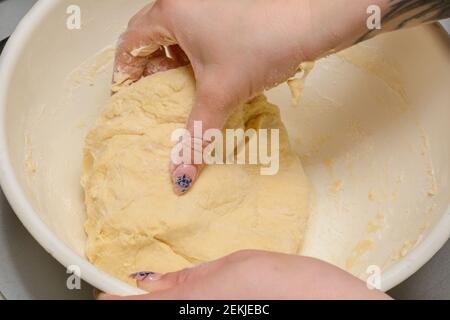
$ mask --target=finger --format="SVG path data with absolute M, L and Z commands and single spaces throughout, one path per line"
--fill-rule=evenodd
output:
M 120 37 L 117 45 L 114 66 L 114 73 L 122 73 L 129 76 L 131 80 L 136 81 L 141 75 L 150 55 L 155 52 L 160 48 L 160 45 L 152 39 L 150 35 L 151 27 L 142 22 L 146 20 L 146 16 L 152 12 L 153 8 L 153 4 L 145 7 L 136 14 L 130 21 L 126 30 Z
M 176 41 L 175 37 L 168 30 L 165 26 L 164 15 L 154 13 L 153 7 L 146 7 L 132 19 L 125 33 L 120 37 L 116 51 L 114 66 L 113 87 L 113 92 L 138 80 L 143 76 L 151 74 L 159 71 L 163 71 L 177 66 L 172 59 L 168 58 L 163 46 L 175 45 Z
M 202 282 L 207 283 L 207 278 L 209 274 L 214 274 L 218 272 L 218 268 L 222 267 L 224 259 L 219 259 L 214 261 L 203 263 L 191 268 L 187 268 L 180 271 L 166 274 L 155 279 L 148 278 L 148 277 L 137 283 L 139 288 L 151 292 L 144 298 L 151 300 L 188 300 L 199 297 L 199 293 L 204 298 L 208 298 L 208 295 L 205 296 L 203 290 L 199 290 L 198 284 Z
M 150 68 L 149 66 L 155 65 L 156 63 L 151 61 L 159 61 L 163 59 L 167 59 L 164 51 L 162 47 L 148 57 L 135 59 L 133 66 L 129 65 L 120 70 L 122 71 L 114 70 L 112 85 L 111 90 L 113 94 L 130 85 L 141 78 L 142 76 L 146 76 L 151 74 L 157 72 L 158 68 L 157 66 Z M 147 68 L 152 71 L 147 71 Z
M 172 45 L 167 47 L 165 54 L 156 57 L 150 58 L 144 71 L 143 76 L 145 77 L 151 75 L 155 73 L 169 70 L 177 68 L 188 65 L 190 63 L 188 58 L 180 46 L 176 45 Z M 161 50 L 165 50 L 162 47 Z
M 149 59 L 147 64 L 145 68 L 144 69 L 143 74 L 142 76 L 146 77 L 156 73 L 165 71 L 177 68 L 183 66 L 180 62 L 174 59 L 167 56 L 166 57 L 166 55 L 165 51 L 163 55 L 153 56 Z M 163 47 L 161 50 L 164 51 Z
M 113 80 L 115 84 L 125 83 L 125 81 L 134 82 L 141 78 L 148 63 L 151 58 L 165 57 L 165 53 L 160 44 L 157 43 L 149 37 L 149 34 L 141 32 L 141 31 L 127 30 L 120 38 L 116 53 L 114 67 L 114 76 Z
M 150 294 L 129 296 L 125 297 L 107 294 L 96 289 L 94 289 L 94 297 L 98 300 L 156 300 L 179 299 L 188 299 L 190 295 L 189 292 L 189 281 L 193 279 L 204 275 L 215 266 L 220 263 L 220 259 L 216 261 L 201 264 L 191 268 L 187 268 L 177 272 L 173 272 L 165 274 L 161 274 L 153 272 L 140 272 L 132 274 L 128 277 L 135 280 L 138 288 L 150 292 Z
M 224 126 L 230 114 L 231 106 L 239 104 L 237 99 L 229 93 L 237 92 L 231 83 L 212 75 L 208 77 L 198 77 L 196 94 L 193 108 L 187 122 L 187 129 L 190 134 L 187 140 L 185 137 L 182 142 L 191 152 L 188 163 L 184 159 L 181 163 L 177 163 L 172 159 L 170 170 L 174 191 L 177 195 L 181 195 L 185 194 L 191 189 L 204 167 L 204 160 L 203 158 L 204 150 L 212 141 L 205 140 L 203 134 L 210 129 L 222 129 Z M 201 133 L 201 136 L 196 136 L 196 133 Z M 221 73 L 214 73 L 219 75 Z
M 138 287 L 139 288 L 150 293 L 149 294 L 143 295 L 123 297 L 110 295 L 97 291 L 97 300 L 157 300 L 182 299 L 186 300 L 195 296 L 194 290 L 196 291 L 194 284 L 199 282 L 200 279 L 204 279 L 210 273 L 216 273 L 218 269 L 222 266 L 224 259 L 217 260 L 197 265 L 191 268 L 187 268 L 177 272 L 168 273 L 163 275 L 158 273 L 150 272 L 141 272 L 130 275 L 130 278 L 135 279 Z
M 141 272 L 134 274 L 130 275 L 130 278 L 136 280 L 137 287 L 143 290 L 150 292 L 154 292 L 167 290 L 175 287 L 185 282 L 190 278 L 192 274 L 194 269 L 185 269 L 177 272 L 169 273 L 163 275 L 158 273 L 150 272 Z

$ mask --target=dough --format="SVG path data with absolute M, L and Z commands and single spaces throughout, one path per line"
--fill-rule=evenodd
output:
M 87 238 L 86 254 L 89 260 L 101 269 L 131 284 L 128 275 L 139 271 L 170 272 L 218 258 L 242 249 L 257 249 L 296 254 L 300 249 L 309 211 L 309 185 L 297 155 L 290 148 L 286 131 L 281 121 L 278 108 L 261 96 L 238 108 L 227 124 L 227 128 L 280 128 L 280 169 L 278 174 L 273 176 L 262 176 L 258 166 L 218 165 L 207 167 L 188 194 L 178 198 L 173 192 L 168 168 L 171 147 L 171 134 L 175 129 L 184 127 L 193 102 L 195 83 L 190 66 L 150 76 L 143 79 L 113 96 L 105 108 L 95 127 L 87 136 L 82 179 L 88 218 L 85 227 Z
M 296 107 L 300 105 L 301 99 L 301 95 L 305 86 L 305 82 L 307 78 L 313 69 L 315 64 L 314 62 L 303 62 L 298 68 L 297 72 L 302 74 L 300 78 L 295 77 L 287 81 L 287 84 L 290 90 L 292 98 L 291 101 L 291 106 Z

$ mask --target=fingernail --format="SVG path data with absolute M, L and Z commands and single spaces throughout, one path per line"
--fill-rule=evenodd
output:
M 173 173 L 173 181 L 175 193 L 179 195 L 183 195 L 189 190 L 197 176 L 197 168 L 193 165 L 183 165 L 178 166 Z
M 129 278 L 138 281 L 142 281 L 147 280 L 156 281 L 160 279 L 162 275 L 158 273 L 152 272 L 140 272 L 129 275 Z

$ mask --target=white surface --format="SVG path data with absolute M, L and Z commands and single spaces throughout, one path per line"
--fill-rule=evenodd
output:
M 82 268 L 87 271 L 85 277 L 91 281 L 100 284 L 104 288 L 106 287 L 112 290 L 119 290 L 119 286 L 115 282 L 108 278 L 103 278 L 98 274 L 96 274 L 95 269 L 91 268 L 82 261 L 75 256 L 63 246 L 59 243 L 54 243 L 58 241 L 53 237 L 53 235 L 46 232 L 46 226 L 42 225 L 40 221 L 34 217 L 26 216 L 23 212 L 31 212 L 30 207 L 25 203 L 20 198 L 17 193 L 13 193 L 19 191 L 18 186 L 14 186 L 8 185 L 7 189 L 10 199 L 13 198 L 12 201 L 13 204 L 21 215 L 22 219 L 24 220 L 26 224 L 31 230 L 41 243 L 45 243 L 45 246 L 55 254 L 61 260 L 66 264 L 74 262 L 79 263 L 84 265 L 88 269 Z M 409 272 L 414 271 L 414 269 L 420 266 L 421 262 L 428 258 L 427 254 L 431 255 L 435 251 L 439 245 L 443 243 L 442 238 L 440 242 L 438 237 L 427 237 L 427 241 L 424 243 L 428 243 L 428 247 L 431 243 L 432 247 L 424 252 L 420 252 L 420 250 L 415 251 L 418 253 L 416 259 L 413 260 L 414 263 L 406 264 L 413 268 L 405 272 L 404 268 L 400 265 L 399 269 L 402 273 L 392 281 L 394 282 L 399 280 L 397 279 L 403 277 Z M 87 56 L 91 55 L 101 47 L 101 45 L 105 45 L 112 39 L 103 39 L 106 43 L 102 44 L 97 41 L 100 37 L 96 37 L 96 39 L 92 41 L 87 43 L 85 48 L 78 48 L 81 50 L 87 49 L 87 55 L 82 54 L 82 56 L 89 57 Z M 61 66 L 61 71 L 58 67 L 57 70 L 50 70 L 44 62 L 43 68 L 46 68 L 44 72 L 38 72 L 37 74 L 43 75 L 42 74 L 46 73 L 50 81 L 51 79 L 56 80 L 61 79 L 61 76 L 64 77 L 64 72 L 68 72 L 64 70 L 64 66 Z M 58 125 L 62 126 L 62 130 L 56 130 L 57 132 L 61 132 L 65 134 L 67 130 L 70 136 L 71 131 L 66 129 L 71 126 L 68 126 L 67 121 L 59 121 L 59 123 L 56 127 L 48 126 L 44 126 L 50 128 L 57 128 Z M 67 58 L 72 58 L 65 60 L 68 65 L 72 61 L 76 61 L 80 62 L 79 57 L 75 57 L 66 51 L 62 51 L 69 55 Z M 56 23 L 54 22 L 62 23 L 62 19 L 58 19 L 59 15 L 56 15 L 54 21 L 51 21 L 46 29 L 44 24 L 44 31 L 49 32 L 53 30 L 49 30 L 51 26 L 51 22 Z M 22 156 L 16 157 L 19 161 L 15 163 L 15 167 L 21 167 L 20 163 L 22 163 L 25 156 L 26 150 L 22 150 L 21 152 L 24 152 Z M 82 103 L 78 102 L 77 105 L 87 108 L 84 104 L 84 102 L 93 103 L 93 100 L 85 96 L 82 97 L 88 101 L 83 100 Z M 57 163 L 53 163 L 57 166 L 51 166 L 52 170 L 58 171 L 58 165 L 63 169 L 67 169 L 67 166 L 61 166 Z M 51 189 L 52 191 L 57 190 L 61 190 L 61 191 L 65 190 L 66 186 L 62 185 L 59 187 L 54 187 Z M 61 153 L 60 149 L 57 148 L 52 150 L 54 151 L 56 150 L 60 152 L 58 153 L 64 155 L 62 159 L 66 158 L 70 158 L 66 152 Z M 54 15 L 59 13 L 64 12 L 63 7 L 54 7 L 59 10 L 54 12 Z M 69 40 L 72 42 L 76 42 L 77 36 L 75 35 L 70 35 Z M 53 193 L 51 196 L 57 200 L 65 200 L 65 197 L 60 197 L 60 193 L 57 198 Z M 72 138 L 76 139 L 71 141 L 78 141 L 81 143 L 82 139 L 78 140 L 80 136 Z M 33 96 L 33 91 L 31 87 L 26 89 L 31 89 L 29 93 L 31 93 L 30 98 L 34 97 Z M 114 9 L 114 5 L 109 5 L 108 10 Z M 60 219 L 62 216 L 57 217 L 55 216 L 51 218 Z M 52 101 L 52 99 L 47 96 L 47 101 Z M 72 109 L 73 111 L 77 111 L 81 112 L 80 109 Z M 67 235 L 63 233 L 59 235 L 66 237 Z M 71 143 L 70 146 L 73 147 L 77 145 Z M 423 248 L 422 250 L 427 248 L 427 246 L 420 246 Z M 20 145 L 19 139 L 17 140 L 18 147 Z M 92 14 L 92 9 L 87 12 Z M 90 112 L 92 112 L 93 108 L 89 108 Z M 35 52 L 39 52 L 39 50 L 32 50 Z M 56 29 L 56 32 L 60 32 L 59 29 Z M 97 96 L 96 99 L 103 99 Z M 441 231 L 440 235 L 445 236 Z M 48 75 L 52 71 L 52 76 Z M 95 105 L 98 105 L 98 102 L 95 102 Z M 109 17 L 114 16 L 112 13 Z M 98 30 L 96 31 L 100 32 L 103 30 Z M 33 98 L 41 98 L 37 96 Z M 438 101 L 439 100 L 433 100 L 433 102 Z M 33 109 L 35 113 L 37 109 Z M 439 142 L 434 140 L 431 142 Z M 30 81 L 33 82 L 32 78 L 28 80 L 32 80 Z M 431 104 L 436 107 L 434 103 Z M 48 142 L 48 140 L 42 140 L 44 141 Z M 86 6 L 90 6 L 87 3 Z M 113 18 L 112 21 L 116 21 Z M 93 27 L 96 27 L 95 23 Z M 47 95 L 50 92 L 46 92 Z M 31 113 L 34 113 L 31 109 Z M 74 152 L 80 152 L 75 150 Z M 423 174 L 420 171 L 419 174 Z M 69 200 L 69 206 L 71 205 Z M 42 210 L 41 213 L 45 213 Z M 35 80 L 38 81 L 37 77 Z M 133 11 L 135 9 L 130 9 Z M 434 41 L 433 39 L 429 41 Z M 57 61 L 53 59 L 52 61 Z M 41 108 L 37 110 L 42 110 Z M 65 115 L 67 118 L 67 113 Z M 15 128 L 16 130 L 20 128 Z M 22 99 L 22 96 L 19 97 Z M 23 170 L 23 167 L 20 169 Z M 73 175 L 76 177 L 76 174 Z M 409 57 L 412 58 L 413 56 Z M 425 44 L 425 42 L 422 43 Z M 66 66 L 69 67 L 69 65 Z M 442 118 L 445 119 L 445 117 Z M 68 164 L 71 165 L 71 163 Z

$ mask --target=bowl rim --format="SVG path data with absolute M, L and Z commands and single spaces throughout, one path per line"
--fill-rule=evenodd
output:
M 0 174 L 0 185 L 13 210 L 25 227 L 44 249 L 54 258 L 67 268 L 71 266 L 77 266 L 81 272 L 81 278 L 102 291 L 119 295 L 136 295 L 144 292 L 121 281 L 102 271 L 70 249 L 63 241 L 59 239 L 39 217 L 27 199 L 14 172 L 9 153 L 9 148 L 5 124 L 7 104 L 7 96 L 15 67 L 19 61 L 16 52 L 21 52 L 30 37 L 42 19 L 55 7 L 60 4 L 58 0 L 39 0 L 31 9 L 21 21 L 9 39 L 3 51 L 0 61 Z
M 12 76 L 19 57 L 15 52 L 21 52 L 30 37 L 42 19 L 58 4 L 59 0 L 39 0 L 21 21 L 6 45 L 0 59 L 0 184 L 13 210 L 25 227 L 44 249 L 63 265 L 67 267 L 74 265 L 79 267 L 81 271 L 81 278 L 102 291 L 119 295 L 136 295 L 144 292 L 121 281 L 102 271 L 70 249 L 63 241 L 59 239 L 39 217 L 27 199 L 14 172 L 9 153 L 7 134 L 5 125 L 8 93 Z M 381 290 L 387 291 L 407 279 L 432 258 L 450 238 L 450 204 L 446 212 L 424 239 L 413 248 L 406 256 L 384 271 L 381 277 Z

